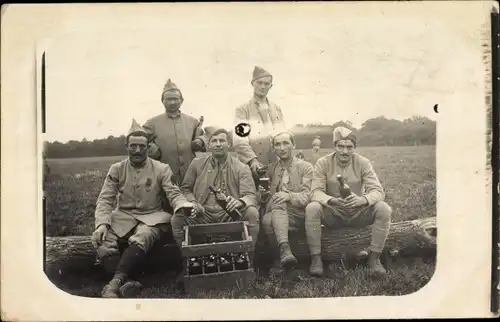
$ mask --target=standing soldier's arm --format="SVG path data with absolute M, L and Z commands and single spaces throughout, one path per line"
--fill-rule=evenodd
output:
M 200 144 L 196 144 L 192 145 L 192 151 L 195 152 L 206 152 L 207 150 L 208 143 L 208 139 L 206 135 L 203 130 L 203 116 L 201 116 L 200 121 L 199 119 L 194 130 L 193 137 L 193 142 L 201 140 Z
M 316 201 L 326 206 L 328 202 L 332 197 L 326 194 L 327 169 L 326 159 L 321 159 L 315 164 L 313 172 L 313 177 L 311 187 L 311 201 Z
M 365 192 L 363 196 L 367 199 L 369 206 L 379 201 L 383 201 L 385 198 L 385 193 L 381 184 L 372 166 L 371 162 L 367 161 L 362 163 L 361 169 L 362 181 L 365 188 Z
M 254 162 L 251 160 L 257 160 L 257 156 L 250 145 L 249 137 L 240 137 L 235 133 L 233 140 L 234 142 L 234 149 L 237 154 L 239 160 L 245 164 L 250 165 L 250 162 Z M 243 106 L 236 109 L 235 118 L 235 125 L 242 123 L 249 123 L 249 117 L 246 111 L 244 106 Z
M 161 159 L 161 152 L 159 148 L 155 143 L 156 135 L 154 124 L 153 125 L 152 119 L 149 119 L 143 126 L 143 128 L 146 132 L 148 136 L 148 156 L 152 158 L 152 159 L 159 160 Z
M 163 171 L 161 177 L 161 184 L 167 198 L 175 213 L 181 208 L 190 205 L 189 203 L 182 193 L 179 187 L 173 183 L 171 179 L 172 177 L 172 172 L 170 167 L 168 164 L 164 164 Z
M 292 206 L 301 207 L 305 208 L 310 201 L 312 178 L 313 180 L 313 168 L 311 164 L 304 162 L 304 164 L 301 164 L 302 169 L 299 169 L 299 172 L 302 176 L 300 190 L 300 192 L 288 192 L 290 196 L 290 202 Z
M 149 141 L 150 142 L 154 141 L 154 140 L 156 137 L 154 125 L 152 121 L 152 119 L 151 119 L 147 121 L 146 122 L 142 127 L 147 133 Z
M 188 201 L 192 202 L 196 202 L 196 199 L 193 193 L 194 184 L 195 184 L 197 176 L 196 166 L 194 160 L 189 165 L 180 188 L 181 191 Z
M 239 199 L 244 202 L 246 206 L 258 206 L 257 194 L 255 184 L 253 179 L 252 174 L 249 168 L 245 166 L 241 166 L 239 173 Z
M 100 193 L 97 200 L 96 204 L 95 217 L 95 228 L 97 228 L 101 225 L 106 225 L 109 227 L 111 224 L 111 215 L 113 210 L 113 206 L 115 201 L 118 194 L 119 186 L 119 170 L 117 165 L 113 164 L 109 169 Z
M 276 107 L 276 108 L 278 112 L 279 117 L 279 121 L 284 128 L 286 128 L 286 125 L 283 112 L 282 111 L 281 106 L 280 108 L 277 104 Z

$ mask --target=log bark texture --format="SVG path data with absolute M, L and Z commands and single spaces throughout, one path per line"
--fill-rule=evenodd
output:
M 50 276 L 66 274 L 76 274 L 80 272 L 90 273 L 90 271 L 98 269 L 96 262 L 96 253 L 91 242 L 90 236 L 70 236 L 68 237 L 46 237 L 45 254 L 45 272 Z M 392 223 L 389 235 L 386 243 L 385 252 L 393 255 L 397 254 L 403 256 L 418 256 L 424 254 L 434 253 L 436 248 L 436 236 L 437 230 L 435 217 L 416 220 Z M 322 255 L 325 260 L 336 260 L 362 257 L 363 253 L 371 243 L 371 226 L 363 228 L 356 228 L 322 229 Z M 175 269 L 179 268 L 181 256 L 179 248 L 175 245 L 171 236 L 168 236 L 153 248 L 147 261 L 143 266 L 147 269 Z M 309 253 L 304 231 L 290 231 L 289 238 L 292 250 L 298 258 L 307 259 Z M 266 243 L 259 238 L 256 251 L 256 258 L 269 257 L 270 251 Z

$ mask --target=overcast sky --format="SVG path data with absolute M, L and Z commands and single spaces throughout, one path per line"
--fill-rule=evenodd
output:
M 318 122 L 330 124 L 340 120 L 351 120 L 357 127 L 367 119 L 381 115 L 402 120 L 413 115 L 421 115 L 436 119 L 432 106 L 438 102 L 442 112 L 452 108 L 447 103 L 457 91 L 477 93 L 478 82 L 483 76 L 480 30 L 477 23 L 454 17 L 439 19 L 438 14 L 429 10 L 428 14 L 374 9 L 361 14 L 352 6 L 339 6 L 333 18 L 317 9 L 315 17 L 293 9 L 278 16 L 266 11 L 248 10 L 245 17 L 214 10 L 203 14 L 199 11 L 172 10 L 162 15 L 152 15 L 118 26 L 111 23 L 105 28 L 79 28 L 53 39 L 47 50 L 47 140 L 65 142 L 69 140 L 93 139 L 125 134 L 134 117 L 141 123 L 165 110 L 160 101 L 163 86 L 169 77 L 175 82 L 186 97 L 181 111 L 196 117 L 205 116 L 205 125 L 232 126 L 234 108 L 250 99 L 252 92 L 250 81 L 254 65 L 262 66 L 274 75 L 274 85 L 268 98 L 282 107 L 287 124 Z

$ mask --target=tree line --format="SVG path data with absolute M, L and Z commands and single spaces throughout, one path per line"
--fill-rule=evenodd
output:
M 357 146 L 401 146 L 424 145 L 436 145 L 436 122 L 422 116 L 414 116 L 401 121 L 380 116 L 365 121 L 360 128 L 356 128 L 350 121 L 338 121 L 331 125 L 317 124 L 296 124 L 290 129 L 295 135 L 297 149 L 308 149 L 312 147 L 312 142 L 315 136 L 319 136 L 322 143 L 321 148 L 332 148 L 333 129 L 338 126 L 343 126 L 349 128 L 357 135 Z M 65 144 L 57 141 L 45 143 L 45 157 L 50 158 L 65 158 L 125 155 L 125 134 L 117 137 L 111 135 L 106 138 L 89 141 L 84 138 L 82 141 L 71 140 Z

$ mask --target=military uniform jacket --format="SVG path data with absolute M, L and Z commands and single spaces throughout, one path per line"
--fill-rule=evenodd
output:
M 202 139 L 206 147 L 208 142 L 201 129 L 197 129 L 198 120 L 191 116 L 181 113 L 175 116 L 169 115 L 165 112 L 148 120 L 143 127 L 149 135 L 155 138 L 155 142 L 161 150 L 161 157 L 160 161 L 169 165 L 172 172 L 172 180 L 175 184 L 180 185 L 187 169 L 192 160 L 196 157 L 195 151 L 192 151 L 191 144 L 193 137 Z M 199 152 L 205 152 L 204 148 Z
M 286 184 L 286 188 L 290 196 L 289 204 L 287 210 L 296 214 L 305 216 L 305 209 L 310 200 L 312 177 L 313 179 L 313 167 L 310 163 L 295 157 L 294 156 L 287 170 L 289 174 L 289 180 Z M 283 181 L 283 170 L 279 161 L 274 161 L 268 168 L 267 173 L 270 179 L 270 189 L 271 195 L 283 190 L 280 187 Z
M 192 161 L 187 171 L 181 186 L 181 190 L 189 201 L 193 202 L 195 201 L 202 205 L 206 202 L 210 192 L 208 187 L 214 184 L 217 174 L 217 163 L 211 155 L 198 157 Z M 222 168 L 222 174 L 225 185 L 225 194 L 241 200 L 248 206 L 258 206 L 255 186 L 250 169 L 250 168 L 241 162 L 236 158 L 228 155 L 227 160 Z
M 316 201 L 326 206 L 328 201 L 332 197 L 340 198 L 340 194 L 339 189 L 340 185 L 336 177 L 340 173 L 345 179 L 352 192 L 359 196 L 363 196 L 368 200 L 368 205 L 372 205 L 378 201 L 383 201 L 385 198 L 385 193 L 370 161 L 366 158 L 356 153 L 354 153 L 350 162 L 344 166 L 340 166 L 335 157 L 336 151 L 320 158 L 315 165 L 313 175 L 311 201 Z M 343 212 L 348 213 L 354 213 L 359 212 L 355 209 L 351 210 L 344 209 Z
M 269 108 L 267 113 L 263 113 L 259 108 L 259 102 L 252 98 L 249 102 L 237 108 L 235 115 L 237 125 L 242 122 L 249 123 L 251 127 L 251 131 L 249 136 L 243 138 L 236 135 L 233 136 L 234 144 L 234 148 L 239 160 L 246 164 L 251 160 L 255 158 L 265 166 L 278 159 L 272 150 L 271 141 L 271 132 L 267 129 L 271 128 L 285 128 L 285 124 L 283 114 L 281 108 L 277 105 L 271 102 L 267 101 Z M 266 125 L 271 126 L 266 129 Z
M 95 213 L 95 227 L 107 223 L 118 236 L 122 236 L 129 232 L 139 221 L 151 226 L 169 222 L 171 215 L 162 210 L 162 202 L 165 194 L 176 213 L 179 208 L 186 206 L 187 201 L 178 187 L 171 182 L 172 172 L 169 165 L 147 158 L 143 167 L 139 168 L 133 167 L 128 158 L 120 162 L 111 165 L 100 193 L 97 200 L 97 205 Z M 116 208 L 112 208 L 116 201 Z

